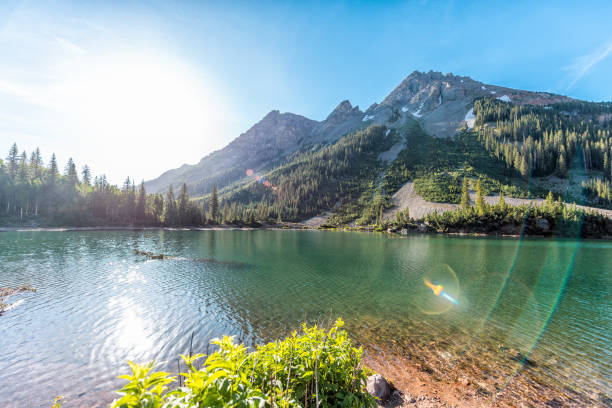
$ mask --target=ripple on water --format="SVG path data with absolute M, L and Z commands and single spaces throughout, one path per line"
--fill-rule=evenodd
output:
M 21 295 L 25 302 L 0 318 L 0 406 L 48 406 L 55 395 L 66 395 L 74 406 L 94 406 L 109 403 L 120 384 L 116 377 L 126 371 L 126 359 L 144 362 L 156 359 L 165 370 L 176 371 L 177 354 L 188 351 L 190 336 L 194 332 L 194 350 L 205 352 L 210 339 L 226 334 L 235 335 L 251 345 L 279 337 L 298 327 L 301 321 L 325 323 L 330 315 L 343 317 L 351 336 L 366 348 L 370 359 L 384 358 L 384 364 L 418 365 L 421 374 L 444 382 L 466 377 L 493 396 L 499 390 L 537 404 L 527 393 L 548 393 L 582 401 L 584 395 L 610 394 L 612 306 L 611 299 L 612 243 L 583 242 L 570 269 L 575 242 L 527 241 L 462 238 L 420 237 L 393 239 L 364 234 L 287 231 L 68 231 L 0 233 L 0 286 L 34 285 L 39 292 Z M 429 291 L 422 291 L 423 278 L 440 264 L 451 265 L 460 285 L 460 304 L 439 315 L 427 315 L 418 310 Z M 131 253 L 133 248 L 176 256 L 176 260 L 145 260 Z M 529 356 L 536 364 L 527 368 L 517 356 Z

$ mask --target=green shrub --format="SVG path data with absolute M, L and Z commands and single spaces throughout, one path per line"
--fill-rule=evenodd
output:
M 435 173 L 415 179 L 414 186 L 417 193 L 422 196 L 426 201 L 437 202 L 459 203 L 461 196 L 461 180 L 456 176 L 445 173 Z
M 122 397 L 114 402 L 113 407 L 119 408 L 146 407 L 156 408 L 211 407 L 301 407 L 307 406 L 336 407 L 375 407 L 375 401 L 365 390 L 366 374 L 361 364 L 362 349 L 354 347 L 346 332 L 340 329 L 344 324 L 339 318 L 330 330 L 303 326 L 303 333 L 299 335 L 295 332 L 283 341 L 277 341 L 266 344 L 249 353 L 244 345 L 235 344 L 232 337 L 226 337 L 212 341 L 220 348 L 206 358 L 201 368 L 196 368 L 196 361 L 204 359 L 205 355 L 181 356 L 189 370 L 180 374 L 184 379 L 184 385 L 169 391 L 166 386 L 175 380 L 167 372 L 151 372 L 152 364 L 141 366 L 129 362 L 134 374 L 121 376 L 129 382 L 120 391 Z

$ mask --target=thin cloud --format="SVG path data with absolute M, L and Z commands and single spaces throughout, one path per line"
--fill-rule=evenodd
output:
M 64 37 L 56 36 L 55 35 L 55 40 L 58 45 L 64 50 L 70 53 L 77 54 L 81 54 L 85 52 L 85 50 L 81 47 L 75 43 Z
M 24 102 L 32 104 L 52 108 L 53 104 L 43 93 L 29 89 L 28 88 L 16 83 L 2 80 L 0 78 L 0 94 L 4 94 L 9 95 L 18 99 Z
M 589 72 L 594 66 L 602 61 L 612 54 L 612 41 L 609 42 L 590 54 L 579 57 L 570 65 L 564 69 L 571 72 L 567 89 L 573 88 L 575 84 Z

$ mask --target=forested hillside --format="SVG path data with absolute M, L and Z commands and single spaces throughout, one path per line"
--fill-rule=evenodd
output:
M 281 166 L 268 173 L 264 177 L 236 190 L 230 190 L 223 195 L 223 199 L 229 202 L 242 204 L 257 203 L 265 209 L 265 215 L 270 214 L 283 219 L 296 221 L 315 215 L 323 210 L 330 209 L 344 201 L 354 201 L 365 191 L 370 191 L 377 175 L 384 168 L 378 159 L 378 154 L 388 149 L 396 139 L 396 133 L 383 126 L 371 126 L 367 129 L 346 135 L 334 144 L 324 146 L 317 150 L 303 151 L 296 154 Z
M 576 102 L 555 104 L 542 107 L 526 105 L 515 105 L 492 98 L 484 98 L 475 102 L 474 111 L 476 116 L 474 129 L 479 139 L 486 149 L 519 173 L 525 178 L 555 175 L 561 178 L 566 178 L 572 161 L 578 158 L 583 163 L 584 171 L 589 177 L 585 180 L 583 186 L 587 195 L 595 204 L 608 205 L 612 203 L 610 184 L 612 177 L 612 167 L 610 161 L 612 157 L 612 103 L 598 103 Z
M 557 95 L 514 90 L 482 84 L 466 77 L 416 72 L 407 77 L 380 105 L 374 104 L 364 112 L 344 100 L 324 121 L 318 122 L 296 115 L 274 111 L 222 150 L 212 154 L 198 165 L 170 171 L 150 185 L 157 188 L 170 180 L 184 180 L 147 195 L 144 182 L 137 186 L 128 178 L 121 187 L 110 185 L 104 176 L 93 177 L 87 165 L 79 170 L 71 158 L 61 171 L 53 154 L 46 165 L 38 149 L 28 155 L 13 145 L 4 161 L 0 161 L 0 225 L 85 225 L 201 226 L 211 224 L 255 225 L 284 221 L 300 222 L 325 212 L 327 225 L 380 225 L 387 221 L 383 214 L 393 206 L 392 195 L 410 181 L 417 195 L 429 203 L 459 203 L 465 190 L 479 189 L 484 195 L 502 195 L 522 199 L 553 196 L 567 202 L 612 209 L 612 103 L 587 103 Z M 425 129 L 447 129 L 455 125 L 454 136 L 441 138 Z M 197 197 L 189 198 L 189 189 L 195 189 Z M 466 120 L 456 122 L 458 115 Z

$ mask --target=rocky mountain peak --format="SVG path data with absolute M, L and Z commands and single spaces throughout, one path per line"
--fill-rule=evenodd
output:
M 337 112 L 341 112 L 345 113 L 350 112 L 353 108 L 353 107 L 349 100 L 345 100 L 341 102 L 337 106 L 332 113 L 333 114 Z
M 403 80 L 382 102 L 373 104 L 364 112 L 346 100 L 340 102 L 324 121 L 315 121 L 299 115 L 272 110 L 258 122 L 224 148 L 208 155 L 195 165 L 189 165 L 165 172 L 159 178 L 147 182 L 146 187 L 149 191 L 160 192 L 166 191 L 169 185 L 187 182 L 191 192 L 198 194 L 207 194 L 214 184 L 220 187 L 244 177 L 244 168 L 267 169 L 299 149 L 326 143 L 333 143 L 346 134 L 374 124 L 392 127 L 399 127 L 416 119 L 428 133 L 440 137 L 449 137 L 454 135 L 459 127 L 470 123 L 474 101 L 481 97 L 493 97 L 506 103 L 543 105 L 572 100 L 571 98 L 544 92 L 531 92 L 484 84 L 468 77 L 434 71 L 424 72 L 414 71 Z
M 349 100 L 344 100 L 330 113 L 326 119 L 326 121 L 330 121 L 335 122 L 345 119 L 347 116 L 361 113 L 358 106 L 353 107 Z

